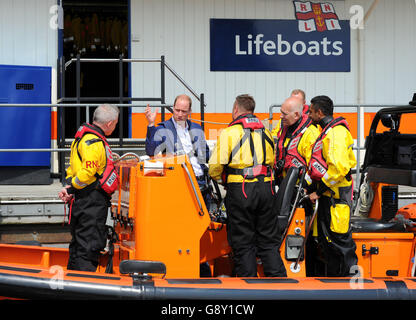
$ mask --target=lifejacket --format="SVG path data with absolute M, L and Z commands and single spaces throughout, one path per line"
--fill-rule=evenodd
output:
M 107 194 L 111 195 L 118 189 L 119 181 L 119 177 L 113 162 L 111 149 L 106 139 L 95 127 L 88 124 L 84 123 L 78 130 L 75 136 L 76 149 L 79 157 L 82 160 L 81 156 L 78 150 L 78 144 L 79 142 L 85 134 L 92 134 L 97 136 L 103 143 L 105 148 L 106 154 L 106 162 L 104 170 L 101 175 L 96 172 L 96 175 L 99 185 Z
M 324 158 L 322 151 L 323 143 L 322 145 L 323 140 L 326 136 L 329 129 L 336 127 L 334 126 L 343 125 L 349 130 L 348 124 L 344 118 L 338 117 L 327 124 L 318 137 L 314 144 L 312 148 L 312 152 L 311 159 L 309 163 L 308 173 L 311 179 L 317 181 L 321 180 L 327 172 L 328 166 Z
M 288 129 L 287 126 L 279 128 L 278 137 L 276 144 L 275 171 L 276 176 L 281 176 L 283 170 L 288 171 L 292 167 L 300 168 L 301 167 L 307 167 L 306 161 L 300 154 L 298 150 L 299 143 L 301 139 L 303 134 L 308 127 L 312 122 L 310 118 L 305 114 L 301 118 L 299 125 L 297 127 L 289 137 L 286 137 Z M 288 143 L 285 149 L 285 140 L 288 138 L 290 139 Z
M 241 175 L 244 177 L 243 184 L 243 193 L 247 199 L 244 189 L 244 183 L 246 179 L 253 179 L 259 177 L 272 177 L 272 168 L 266 164 L 266 142 L 270 144 L 274 150 L 274 146 L 273 141 L 266 135 L 264 126 L 258 118 L 252 114 L 244 114 L 229 124 L 228 126 L 241 125 L 244 131 L 244 135 L 235 146 L 230 154 L 229 163 L 231 162 L 233 157 L 239 150 L 246 140 L 249 139 L 250 147 L 253 160 L 253 166 L 248 167 L 241 169 L 231 168 L 226 165 L 222 179 L 226 184 L 228 174 Z M 256 130 L 261 131 L 263 152 L 263 161 L 261 164 L 258 162 L 255 150 L 253 138 L 251 133 Z

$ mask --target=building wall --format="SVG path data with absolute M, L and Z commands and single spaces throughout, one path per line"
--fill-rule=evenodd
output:
M 208 113 L 229 113 L 236 94 L 249 93 L 256 98 L 258 112 L 267 113 L 269 106 L 281 103 L 288 95 L 293 88 L 304 88 L 309 99 L 318 94 L 328 94 L 337 105 L 362 104 L 407 104 L 416 88 L 414 77 L 416 73 L 416 63 L 414 63 L 416 23 L 414 17 L 416 5 L 412 0 L 381 0 L 372 12 L 362 31 L 351 30 L 351 72 L 346 73 L 300 72 L 210 72 L 209 18 L 294 19 L 293 1 L 278 0 L 131 0 L 131 56 L 151 58 L 165 55 L 166 61 L 196 92 L 205 94 Z M 159 65 L 134 65 L 132 76 L 132 96 L 160 96 Z M 355 1 L 332 1 L 340 19 L 348 19 L 353 15 L 349 12 L 352 5 L 361 4 L 366 12 L 370 8 L 372 1 L 367 0 Z M 171 102 L 176 94 L 187 91 L 168 74 L 167 79 L 167 103 Z
M 13 65 L 46 66 L 52 67 L 51 84 L 51 99 L 52 103 L 56 103 L 57 93 L 56 76 L 56 72 L 58 53 L 58 24 L 56 6 L 57 0 L 0 0 L 0 64 Z M 56 108 L 52 108 L 51 113 L 51 147 L 56 148 L 57 121 L 56 120 Z M 51 153 L 51 160 L 52 171 L 57 172 L 57 153 Z
M 386 0 L 381 0 L 378 5 L 371 15 L 365 27 L 363 36 L 364 48 L 364 76 L 363 101 L 367 104 L 407 104 L 416 90 L 416 61 L 415 57 L 416 47 L 416 4 L 414 1 L 400 0 L 392 1 Z M 370 1 L 361 1 L 357 3 L 363 3 L 368 9 Z
M 50 13 L 50 8 L 57 4 L 56 0 L 2 0 L 0 3 L 0 64 L 22 65 L 45 66 L 49 66 L 56 68 L 58 54 L 57 35 L 57 30 L 50 27 L 50 22 L 54 15 Z
M 157 58 L 164 55 L 168 64 L 186 81 L 197 94 L 204 93 L 207 106 L 205 111 L 207 120 L 225 123 L 229 121 L 229 115 L 235 96 L 242 93 L 250 93 L 255 97 L 257 104 L 256 111 L 266 118 L 270 105 L 281 104 L 293 88 L 305 89 L 308 100 L 319 93 L 329 95 L 337 105 L 356 104 L 375 105 L 406 104 L 416 90 L 415 80 L 416 68 L 413 57 L 416 50 L 416 22 L 414 18 L 416 4 L 409 0 L 380 0 L 366 22 L 364 30 L 351 30 L 351 72 L 324 73 L 318 72 L 210 72 L 209 18 L 276 19 L 294 19 L 293 1 L 283 0 L 131 0 L 131 58 Z M 58 54 L 58 31 L 50 25 L 55 13 L 51 8 L 56 5 L 56 0 L 1 0 L 0 5 L 0 64 L 52 66 L 55 73 Z M 133 97 L 160 97 L 160 66 L 156 63 L 134 63 L 132 68 L 131 83 Z M 352 16 L 350 9 L 352 5 L 362 5 L 366 13 L 374 1 L 366 0 L 332 1 L 340 19 L 348 19 Z M 134 108 L 132 116 L 132 138 L 143 138 L 146 130 L 142 109 Z M 177 94 L 188 91 L 167 71 L 166 78 L 166 102 L 171 103 Z M 353 112 L 351 122 L 356 120 L 355 109 L 337 108 L 339 112 Z M 56 95 L 55 78 L 53 74 L 52 102 Z M 367 127 L 372 116 L 365 113 L 363 119 Z M 194 98 L 194 112 L 199 112 L 198 101 Z M 365 108 L 366 112 L 374 112 L 375 108 Z

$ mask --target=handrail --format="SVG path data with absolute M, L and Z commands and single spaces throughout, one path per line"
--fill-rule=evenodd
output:
M 79 61 L 82 62 L 92 62 L 96 63 L 115 62 L 120 62 L 120 59 L 116 58 L 105 58 L 101 59 L 95 58 L 80 58 Z M 131 59 L 127 58 L 123 58 L 121 62 L 159 62 L 163 61 L 159 58 L 144 58 L 140 59 L 140 58 Z M 73 62 L 75 62 L 79 59 L 75 58 L 72 58 L 65 63 L 65 69 Z
M 187 174 L 188 177 L 191 184 L 191 186 L 199 207 L 199 215 L 202 216 L 204 215 L 203 207 L 198 195 L 197 190 L 192 179 L 189 169 L 187 167 L 186 163 L 182 163 L 181 165 L 184 169 Z
M 360 180 L 360 166 L 361 158 L 360 151 L 365 149 L 361 137 L 361 128 L 360 124 L 361 120 L 361 109 L 370 108 L 383 108 L 388 105 L 337 105 L 333 108 L 356 108 L 357 116 L 357 133 L 356 146 L 352 148 L 357 151 L 356 180 L 358 182 L 356 186 L 357 188 Z M 59 108 L 84 107 L 96 107 L 102 104 L 97 103 L 79 104 L 15 104 L 12 103 L 8 104 L 0 104 L 0 108 L 3 107 L 55 107 Z M 65 152 L 69 152 L 70 148 L 31 148 L 25 149 L 21 148 L 19 149 L 0 149 L 0 153 L 5 152 L 56 152 L 60 153 Z M 113 151 L 143 151 L 145 148 L 123 147 L 121 148 L 112 148 Z M 133 107 L 144 108 L 148 105 L 136 104 L 112 104 L 118 107 Z M 264 120 L 273 120 L 273 109 L 281 107 L 278 105 L 273 105 L 269 107 L 269 118 Z M 168 108 L 172 106 L 168 104 L 158 104 L 156 105 L 152 104 L 152 107 Z M 130 139 L 126 138 L 125 140 L 129 140 L 133 141 L 142 142 L 144 139 Z M 212 123 L 211 121 L 193 119 L 191 120 Z M 268 127 L 271 131 L 271 122 Z M 119 140 L 117 139 L 108 139 L 111 140 Z M 68 141 L 72 139 L 64 139 Z
M 26 149 L 20 148 L 22 149 L 0 149 L 0 152 L 68 152 L 72 150 L 69 148 L 38 148 Z M 111 148 L 112 151 L 142 151 L 145 149 L 143 148 L 124 147 L 122 148 Z
M 182 83 L 199 102 L 201 102 L 201 98 L 185 81 L 185 80 L 180 77 L 177 72 L 174 71 L 173 68 L 162 59 L 160 58 L 121 58 L 123 59 L 115 58 L 100 59 L 96 58 L 73 58 L 65 62 L 65 71 L 72 63 L 77 61 L 81 62 L 100 63 L 105 63 L 110 62 L 117 63 L 121 62 L 125 63 L 138 62 L 152 62 L 161 63 L 171 72 L 174 77 Z M 204 107 L 207 105 L 204 103 Z
M 180 77 L 178 73 L 174 71 L 172 67 L 165 61 L 163 56 L 160 58 L 105 58 L 101 59 L 97 58 L 82 58 L 78 57 L 76 58 L 72 58 L 65 62 L 64 66 L 65 70 L 74 62 L 105 63 L 111 62 L 114 63 L 118 63 L 145 62 L 162 63 L 164 67 L 165 67 L 171 72 L 173 76 L 183 84 L 200 103 L 201 101 L 200 96 L 186 83 L 184 79 Z M 206 105 L 204 102 L 204 108 Z
M 164 62 L 164 64 L 169 71 L 186 87 L 199 102 L 201 102 L 201 100 L 200 98 L 191 87 L 187 84 L 186 83 L 166 62 Z M 204 107 L 206 106 L 205 102 L 204 104 L 203 103 Z
M 63 108 L 70 107 L 97 107 L 103 104 L 103 103 L 74 104 L 35 104 L 37 103 L 29 104 L 20 104 L 9 103 L 7 104 L 0 104 L 0 107 L 65 107 Z M 138 104 L 122 104 L 110 103 L 113 105 L 119 107 L 140 107 L 144 108 L 148 105 Z M 173 106 L 170 104 L 152 104 L 152 107 L 159 107 L 164 108 Z
M 83 101 L 108 101 L 113 100 L 121 102 L 119 103 L 137 101 L 160 101 L 163 105 L 165 102 L 165 70 L 168 69 L 177 80 L 199 101 L 202 126 L 204 129 L 204 110 L 206 106 L 204 94 L 203 93 L 199 95 L 174 71 L 172 67 L 167 64 L 163 55 L 158 58 L 125 58 L 122 54 L 117 58 L 106 58 L 102 59 L 98 58 L 82 58 L 79 53 L 76 58 L 72 58 L 65 62 L 65 57 L 60 57 L 58 60 L 58 77 L 59 81 L 58 86 L 58 102 L 73 102 L 80 103 Z M 119 95 L 116 97 L 81 97 L 81 91 L 80 87 L 81 77 L 81 64 L 86 62 L 99 63 L 118 63 L 119 67 Z M 123 63 L 133 63 L 135 62 L 143 62 L 160 63 L 160 70 L 161 92 L 160 97 L 145 97 L 141 98 L 125 97 L 123 93 Z M 65 74 L 66 70 L 73 62 L 77 63 L 76 64 L 75 68 L 76 94 L 74 97 L 65 97 Z M 120 136 L 120 143 L 122 143 L 123 119 L 121 117 L 119 126 Z M 79 126 L 80 115 L 80 111 L 77 107 L 76 114 L 76 122 Z M 162 121 L 165 121 L 165 109 L 163 106 L 161 111 Z
M 382 104 L 376 105 L 357 104 L 350 104 L 348 105 L 334 105 L 334 109 L 337 108 L 360 108 L 360 107 L 367 108 L 384 108 L 388 106 L 391 107 L 391 105 L 380 105 Z M 277 104 L 276 104 L 269 106 L 269 119 L 267 120 L 273 120 L 273 109 L 275 108 L 279 108 L 282 106 Z

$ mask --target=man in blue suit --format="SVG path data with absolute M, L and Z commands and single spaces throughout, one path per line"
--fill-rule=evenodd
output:
M 204 195 L 204 200 L 209 211 L 208 191 L 207 176 L 207 168 L 206 164 L 209 159 L 209 148 L 206 142 L 204 132 L 199 124 L 192 122 L 188 119 L 191 113 L 192 99 L 188 96 L 183 94 L 176 97 L 173 106 L 173 115 L 169 120 L 162 122 L 155 126 L 157 111 L 152 112 L 149 104 L 145 110 L 145 115 L 148 122 L 146 141 L 146 155 L 151 156 L 159 154 L 173 154 L 184 153 L 188 155 L 202 194 Z

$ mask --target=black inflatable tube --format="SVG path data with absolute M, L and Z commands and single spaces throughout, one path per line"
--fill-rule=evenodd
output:
M 407 289 L 405 281 L 385 280 L 386 288 L 372 289 L 302 290 L 299 282 L 299 289 L 291 290 L 234 289 L 208 288 L 155 287 L 153 281 L 137 282 L 132 286 L 124 286 L 65 280 L 61 283 L 61 287 L 54 287 L 57 283 L 51 283 L 50 279 L 27 276 L 0 273 L 0 296 L 13 298 L 34 299 L 62 299 L 81 300 L 85 299 L 92 300 L 96 299 L 101 300 L 109 299 L 114 300 L 238 300 L 416 300 L 416 290 Z

